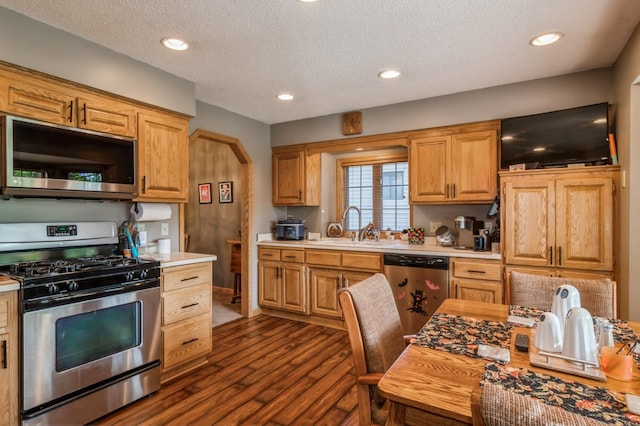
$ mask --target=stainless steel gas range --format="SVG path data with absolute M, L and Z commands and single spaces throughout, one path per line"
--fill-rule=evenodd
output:
M 159 389 L 161 356 L 159 262 L 123 257 L 115 254 L 118 242 L 117 225 L 111 222 L 22 223 L 0 224 L 0 272 L 9 275 L 20 282 L 21 392 L 21 416 L 23 425 L 85 424 Z

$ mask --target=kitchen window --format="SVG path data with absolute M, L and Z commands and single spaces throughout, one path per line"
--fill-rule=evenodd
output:
M 408 192 L 408 164 L 406 155 L 387 155 L 383 156 L 342 159 L 337 161 L 338 204 L 341 213 L 347 206 L 355 206 L 360 209 L 362 217 L 362 226 L 372 223 L 375 227 L 384 230 L 400 231 L 409 227 L 410 215 Z M 346 230 L 358 230 L 358 218 L 356 213 L 350 213 L 345 220 L 344 226 Z

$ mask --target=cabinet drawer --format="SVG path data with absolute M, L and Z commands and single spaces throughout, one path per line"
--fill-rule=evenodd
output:
M 342 252 L 342 266 L 346 268 L 352 268 L 362 270 L 382 271 L 382 255 L 375 253 L 353 252 Z
M 211 290 L 211 285 L 207 284 L 197 286 L 189 287 L 185 289 L 170 292 L 163 295 L 163 324 L 168 325 L 184 319 L 190 318 L 207 313 L 211 310 L 211 303 L 212 299 Z
M 259 260 L 268 260 L 279 261 L 281 256 L 280 249 L 271 248 L 263 247 L 259 247 L 258 254 Z
M 211 262 L 205 262 L 203 263 L 197 264 L 163 268 L 162 273 L 162 281 L 163 291 L 168 291 L 201 284 L 212 284 L 212 271 Z
M 461 260 L 456 259 L 453 263 L 452 274 L 454 277 L 463 278 L 479 279 L 487 281 L 501 281 L 500 272 L 500 266 L 499 262 L 493 263 L 485 261 Z
M 286 262 L 303 263 L 305 258 L 304 254 L 304 250 L 295 250 L 283 249 L 280 254 L 281 258 L 281 261 Z
M 9 302 L 8 298 L 5 298 L 0 296 L 0 332 L 2 332 L 4 328 L 8 327 L 9 313 Z
M 165 327 L 163 331 L 164 351 L 164 363 L 163 367 L 165 370 L 197 356 L 210 352 L 211 348 L 211 334 L 212 326 L 209 315 L 206 314 L 195 318 L 183 321 L 171 326 Z
M 338 267 L 341 266 L 341 253 L 329 250 L 306 250 L 306 263 L 311 264 L 327 266 L 334 266 Z

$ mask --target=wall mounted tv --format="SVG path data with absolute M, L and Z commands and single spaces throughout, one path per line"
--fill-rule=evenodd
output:
M 510 118 L 501 121 L 501 132 L 500 155 L 501 169 L 509 169 L 509 165 L 526 164 L 527 169 L 536 168 L 565 167 L 572 164 L 583 163 L 588 166 L 611 164 L 608 139 L 609 129 L 607 103 L 591 105 L 527 116 Z

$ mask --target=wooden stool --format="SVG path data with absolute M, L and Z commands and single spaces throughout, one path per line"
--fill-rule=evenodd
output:
M 234 282 L 233 295 L 231 299 L 231 303 L 235 304 L 237 300 L 241 300 L 241 271 L 242 267 L 241 254 L 241 242 L 229 240 L 228 243 L 231 244 L 231 253 L 230 272 L 234 273 Z

